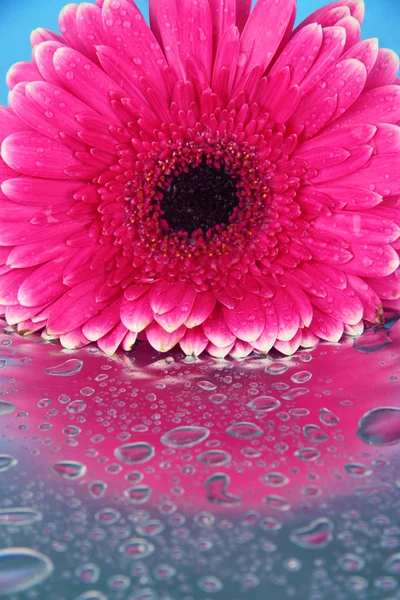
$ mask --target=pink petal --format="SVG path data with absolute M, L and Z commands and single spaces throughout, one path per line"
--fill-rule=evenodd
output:
M 15 114 L 11 109 L 0 105 L 0 142 L 2 141 L 12 133 L 29 129 Z
M 373 143 L 375 148 L 376 153 L 381 154 L 400 154 L 400 127 L 396 125 L 388 124 L 381 124 L 377 126 L 377 130 L 375 135 L 373 139 Z
M 153 322 L 145 330 L 147 338 L 149 342 L 153 348 L 160 352 L 167 352 L 173 348 L 183 337 L 186 331 L 186 327 L 182 326 L 178 329 L 172 333 L 167 333 L 161 326 L 154 322 Z
M 226 100 L 228 100 L 233 87 L 236 72 L 237 62 L 239 55 L 240 42 L 239 31 L 235 26 L 231 26 L 223 35 L 215 59 L 212 86 L 213 90 Z
M 188 285 L 182 297 L 174 308 L 166 313 L 154 315 L 155 321 L 164 329 L 169 333 L 172 333 L 183 325 L 187 320 L 197 295 L 197 293 L 191 285 Z
M 120 314 L 122 323 L 131 331 L 136 332 L 142 332 L 153 320 L 153 313 L 150 304 L 149 294 L 145 294 L 136 300 L 130 301 L 126 299 L 122 301 Z
M 4 274 L 0 275 L 0 304 L 9 305 L 18 304 L 18 291 L 25 278 L 29 276 L 33 269 L 26 268 L 28 269 L 18 269 L 12 270 Z
M 344 327 L 344 334 L 349 336 L 356 337 L 361 336 L 364 331 L 365 327 L 364 326 L 364 321 L 361 321 L 357 324 L 352 326 L 350 325 L 345 324 Z
M 8 166 L 15 170 L 27 175 L 49 179 L 56 179 L 63 178 L 65 169 L 72 167 L 81 165 L 82 163 L 76 159 L 71 149 L 56 141 L 35 132 L 19 132 L 11 135 L 3 141 L 1 148 L 1 153 L 2 157 Z
M 129 331 L 128 331 L 122 342 L 121 346 L 124 351 L 131 351 L 137 339 L 137 333 Z
M 265 311 L 258 296 L 254 294 L 245 294 L 244 298 L 238 301 L 234 309 L 223 308 L 223 312 L 224 318 L 229 328 L 234 336 L 245 342 L 253 342 L 257 340 L 264 330 L 266 322 Z
M 46 325 L 46 321 L 37 322 L 37 323 L 34 322 L 30 319 L 26 320 L 26 321 L 18 323 L 18 327 L 17 330 L 20 335 L 30 334 L 41 330 Z
M 384 196 L 392 196 L 400 193 L 400 154 L 388 154 L 386 155 L 377 155 L 373 156 L 367 166 L 341 178 L 337 181 L 340 185 L 360 187 L 368 189 Z
M 31 207 L 23 206 L 7 200 L 3 195 L 0 203 L 0 220 L 5 221 L 12 222 L 16 222 L 20 221 L 24 222 L 28 222 L 41 210 L 41 206 L 33 206 Z
M 65 88 L 61 82 L 54 65 L 53 60 L 55 53 L 59 48 L 65 47 L 64 44 L 59 41 L 44 41 L 33 48 L 33 60 L 37 67 L 41 75 L 46 82 L 51 83 L 60 88 Z
M 295 353 L 301 344 L 302 340 L 302 330 L 299 330 L 295 336 L 289 341 L 283 341 L 277 340 L 274 346 L 276 350 L 277 350 L 283 354 L 287 355 L 291 355 Z
M 97 58 L 95 46 L 104 44 L 105 37 L 102 19 L 102 12 L 99 6 L 96 6 L 85 2 L 80 4 L 79 4 L 76 16 L 76 24 L 79 36 L 79 37 L 85 48 L 86 53 L 91 60 L 97 63 Z
M 365 12 L 364 0 L 340 0 L 326 5 L 318 9 L 309 15 L 305 20 L 301 22 L 297 29 L 299 29 L 310 23 L 315 22 L 319 23 L 325 19 L 327 14 L 333 9 L 337 9 L 343 7 L 347 7 L 349 10 L 351 15 L 355 17 L 361 24 L 363 20 Z
M 40 112 L 36 109 L 35 105 L 26 97 L 26 83 L 19 83 L 9 94 L 9 103 L 15 114 L 19 116 L 21 120 L 41 134 L 57 140 L 59 139 L 59 129 L 55 127 L 51 121 L 45 119 L 42 106 Z
M 47 330 L 50 335 L 58 336 L 72 331 L 82 325 L 105 307 L 105 303 L 97 303 L 95 296 L 95 288 L 101 278 L 96 278 L 87 280 L 69 291 L 60 298 L 51 308 L 48 321 Z
M 18 291 L 18 301 L 23 305 L 29 307 L 39 306 L 44 304 L 48 304 L 57 300 L 68 291 L 68 287 L 63 284 L 62 277 L 63 271 L 67 258 L 63 256 L 62 257 L 54 259 L 36 269 L 28 276 L 24 280 Z
M 1 183 L 1 190 L 6 196 L 15 202 L 24 205 L 28 205 L 36 204 L 40 206 L 46 206 L 70 203 L 75 193 L 83 187 L 83 182 L 77 181 L 55 180 L 49 180 L 26 177 L 20 177 L 15 179 L 10 179 Z
M 345 30 L 339 27 L 327 27 L 323 29 L 323 38 L 321 47 L 317 57 L 300 85 L 301 91 L 305 94 L 312 89 L 315 85 L 333 66 L 337 64 L 345 46 L 346 37 Z
M 22 82 L 37 81 L 42 80 L 42 77 L 35 65 L 31 62 L 18 62 L 13 65 L 9 70 L 6 77 L 6 82 L 9 89 L 12 90 L 18 83 Z
M 380 298 L 386 300 L 392 300 L 400 298 L 400 271 L 398 270 L 388 276 L 378 279 L 372 278 L 368 280 L 368 283 L 379 297 Z
M 335 23 L 335 26 L 344 28 L 346 32 L 346 42 L 344 50 L 345 52 L 350 49 L 360 41 L 361 33 L 361 28 L 359 22 L 353 17 L 349 16 L 341 19 Z
M 283 288 L 277 288 L 273 299 L 273 303 L 278 319 L 278 331 L 277 338 L 281 341 L 289 341 L 295 336 L 300 326 L 300 316 L 296 305 L 291 295 Z
M 365 277 L 384 277 L 394 272 L 400 265 L 399 257 L 396 251 L 389 245 L 385 245 L 379 246 L 367 244 L 359 244 L 351 243 L 351 251 L 354 256 L 354 258 L 342 266 L 342 270 L 348 273 Z
M 211 78 L 212 56 L 212 24 L 210 6 L 208 0 L 187 0 L 184 2 L 179 2 L 179 19 L 178 23 L 179 31 L 180 53 L 183 64 L 185 64 L 187 55 L 195 56 L 202 62 L 209 81 Z
M 194 303 L 187 321 L 185 323 L 186 327 L 190 329 L 194 328 L 200 325 L 210 316 L 214 309 L 216 304 L 216 298 L 212 293 L 208 292 L 204 292 L 202 293 L 198 293 L 194 301 Z
M 300 317 L 300 326 L 308 327 L 311 322 L 313 314 L 313 308 L 309 299 L 307 295 L 303 291 L 300 287 L 293 282 L 287 280 L 285 289 L 289 294 L 294 303 L 295 304 Z
M 64 6 L 59 15 L 58 24 L 64 40 L 68 46 L 82 53 L 85 53 L 86 49 L 82 40 L 80 39 L 77 24 L 77 20 L 78 4 L 69 4 Z
M 349 286 L 354 290 L 362 303 L 363 307 L 363 318 L 368 321 L 373 322 L 381 322 L 381 301 L 373 288 L 373 279 L 368 279 L 368 283 L 356 276 L 348 274 L 347 278 Z M 384 282 L 386 277 L 381 280 Z M 392 278 L 392 275 L 388 276 Z
M 268 353 L 275 344 L 278 333 L 278 318 L 274 307 L 270 302 L 266 302 L 265 306 L 266 318 L 266 324 L 263 332 L 259 338 L 255 341 L 250 344 L 256 351 L 263 353 Z
M 119 93 L 123 96 L 122 90 L 103 71 L 87 58 L 78 52 L 70 48 L 60 48 L 55 52 L 53 61 L 58 75 L 65 86 L 69 89 L 71 93 L 100 114 L 106 116 L 110 119 L 110 124 L 118 124 L 119 122 L 115 115 L 111 102 L 110 93 L 115 92 Z M 96 94 L 93 94 L 93 89 L 96 89 Z
M 312 23 L 302 29 L 296 34 L 293 37 L 279 55 L 269 74 L 270 77 L 285 67 L 289 65 L 291 73 L 290 85 L 299 85 L 305 77 L 317 58 L 322 44 L 323 36 L 323 31 L 321 26 L 315 23 Z
M 220 347 L 215 345 L 211 343 L 209 343 L 206 349 L 208 354 L 216 358 L 224 358 L 230 353 L 234 346 L 234 343 L 231 344 L 225 347 Z
M 154 313 L 162 315 L 174 309 L 182 298 L 186 291 L 188 286 L 185 282 L 174 280 L 164 280 L 156 283 L 152 286 L 150 294 L 150 304 Z
M 321 312 L 328 315 L 332 318 L 347 324 L 354 325 L 362 319 L 363 313 L 363 307 L 361 302 L 357 295 L 351 290 L 341 290 L 326 284 L 324 286 L 326 290 L 327 294 L 326 298 L 312 298 L 311 301 Z
M 346 203 L 345 210 L 360 210 L 372 208 L 378 205 L 382 202 L 382 196 L 374 192 L 365 189 L 353 187 L 344 187 L 331 185 L 329 181 L 325 184 L 319 185 L 317 188 L 334 199 L 339 199 L 341 201 Z
M 47 41 L 56 41 L 60 43 L 63 43 L 63 38 L 59 35 L 47 29 L 43 28 L 36 28 L 31 34 L 30 40 L 32 48 L 41 43 Z
M 97 344 L 100 349 L 108 355 L 113 355 L 119 347 L 128 332 L 127 328 L 120 323 L 111 332 L 107 334 L 99 340 L 98 340 Z
M 373 68 L 369 74 L 365 86 L 365 90 L 368 90 L 395 83 L 399 70 L 399 58 L 397 54 L 389 49 L 384 48 L 379 49 L 378 56 Z
M 73 234 L 82 229 L 81 225 L 74 222 L 68 222 L 59 224 L 49 227 L 41 227 L 24 223 L 15 223 L 11 229 L 8 223 L 0 221 L 0 244 L 6 246 L 23 245 L 46 240 L 57 237 L 56 243 L 66 239 Z
M 344 327 L 343 323 L 330 317 L 316 309 L 315 308 L 314 317 L 309 329 L 316 336 L 321 339 L 331 342 L 337 343 L 341 338 L 344 331 Z
M 235 358 L 244 358 L 248 356 L 253 351 L 253 347 L 249 344 L 238 339 L 230 352 L 230 356 L 234 357 Z
M 358 238 L 372 244 L 380 245 L 381 243 L 388 244 L 398 239 L 400 235 L 400 228 L 391 221 L 367 213 L 347 212 L 342 212 L 326 217 L 322 216 L 317 218 L 314 223 L 314 227 L 320 231 L 333 232 L 341 238 L 349 242 L 356 241 Z
M 366 69 L 367 75 L 371 72 L 377 60 L 379 47 L 377 38 L 370 39 L 364 40 L 355 44 L 343 55 L 342 59 L 346 59 L 353 58 L 358 60 L 363 63 Z M 368 84 L 368 77 L 367 82 Z
M 227 29 L 236 24 L 236 0 L 210 0 L 212 22 L 213 26 L 213 33 L 214 49 L 217 49 L 220 41 Z
M 332 128 L 353 126 L 362 123 L 367 123 L 373 125 L 377 125 L 381 123 L 397 123 L 400 119 L 400 87 L 395 85 L 386 85 L 363 93 L 360 96 L 349 110 L 333 124 Z
M 60 342 L 64 348 L 69 349 L 75 349 L 80 348 L 86 346 L 89 342 L 83 334 L 81 329 L 79 326 L 77 329 L 64 335 L 60 336 Z
M 102 42 L 111 46 L 130 59 L 140 68 L 141 72 L 153 86 L 161 91 L 165 91 L 164 80 L 164 70 L 167 65 L 164 55 L 150 28 L 149 28 L 137 6 L 128 0 L 120 0 L 116 3 L 112 0 L 105 0 L 102 9 L 102 17 L 106 42 Z
M 250 15 L 251 8 L 252 4 L 252 0 L 236 0 L 236 24 L 240 31 L 243 30 Z
M 168 63 L 179 78 L 185 77 L 184 69 L 179 48 L 180 46 L 180 32 L 179 21 L 180 17 L 179 10 L 180 5 L 178 0 L 151 0 L 152 29 L 161 37 Z
M 26 321 L 30 319 L 45 308 L 46 304 L 38 307 L 24 307 L 20 305 L 16 304 L 16 305 L 6 307 L 5 314 L 6 320 L 9 325 L 15 325 L 21 322 Z
M 302 336 L 301 347 L 306 348 L 311 348 L 315 347 L 318 343 L 319 342 L 319 338 L 315 335 L 308 329 L 303 329 L 302 332 Z
M 92 342 L 97 341 L 105 336 L 117 325 L 120 323 L 120 313 L 121 299 L 117 299 L 99 313 L 82 325 L 82 331 L 86 338 Z
M 295 0 L 274 0 L 274 3 L 269 0 L 258 0 L 245 26 L 241 36 L 240 53 L 236 81 L 249 74 L 256 65 L 260 65 L 264 72 L 279 46 L 286 31 L 288 24 L 291 19 L 295 5 Z
M 207 346 L 209 342 L 208 338 L 204 334 L 202 327 L 199 326 L 192 329 L 188 329 L 183 337 L 180 341 L 180 346 L 183 352 L 187 355 L 191 355 L 198 356 L 204 351 Z
M 213 312 L 203 324 L 203 331 L 212 344 L 213 344 L 217 347 L 224 348 L 234 344 L 236 337 L 230 330 L 226 322 L 221 306 L 218 303 Z

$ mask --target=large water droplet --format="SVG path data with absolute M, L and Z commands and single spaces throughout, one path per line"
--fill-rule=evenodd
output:
M 291 380 L 295 383 L 299 384 L 303 384 L 310 380 L 312 377 L 312 373 L 308 371 L 304 370 L 305 371 L 300 371 L 296 373 L 291 376 Z
M 383 567 L 384 565 L 385 570 L 392 574 L 400 576 L 400 553 L 395 553 L 388 557 L 385 561 Z
M 115 449 L 114 454 L 117 459 L 124 463 L 129 465 L 140 464 L 144 463 L 151 459 L 155 455 L 155 451 L 154 447 L 150 444 L 146 442 L 138 442 L 136 443 L 126 444 Z
M 264 431 L 257 425 L 253 423 L 249 422 L 238 422 L 230 426 L 226 429 L 226 433 L 235 438 L 246 439 L 252 439 L 257 438 L 263 435 Z
M 13 508 L 8 508 L 0 509 L 0 525 L 4 525 L 21 526 L 30 525 L 43 519 L 42 513 L 34 509 L 28 508 L 19 508 L 15 507 Z M 0 593 L 1 591 L 1 585 L 0 587 Z
M 323 432 L 319 426 L 310 424 L 303 427 L 303 433 L 306 438 L 310 441 L 314 443 L 321 443 L 327 441 L 330 437 L 324 432 Z
M 284 498 L 279 496 L 273 495 L 269 495 L 265 497 L 264 498 L 264 502 L 267 506 L 276 510 L 282 511 L 286 512 L 286 511 L 290 510 L 291 506 L 289 502 Z
M 354 340 L 353 346 L 356 351 L 364 353 L 371 353 L 380 351 L 392 344 L 392 340 L 389 336 L 389 331 L 383 328 L 374 328 L 368 330 L 362 335 Z
M 16 409 L 16 406 L 13 404 L 8 402 L 2 401 L 0 401 L 0 416 L 10 414 Z
M 18 464 L 18 460 L 10 455 L 6 454 L 0 454 L 0 472 L 3 472 L 8 470 L 14 467 Z
M 122 544 L 119 549 L 121 552 L 127 555 L 131 558 L 135 560 L 140 560 L 145 558 L 149 556 L 154 552 L 155 548 L 154 544 L 147 540 L 143 538 L 134 537 L 129 539 Z
M 210 466 L 221 466 L 227 463 L 231 460 L 231 456 L 228 452 L 221 450 L 210 450 L 202 453 L 197 456 L 197 459 L 205 465 Z
M 164 434 L 161 438 L 161 442 L 165 445 L 175 448 L 187 448 L 195 446 L 205 440 L 210 434 L 210 429 L 203 427 L 182 426 L 174 429 Z
M 137 485 L 139 486 L 134 486 L 128 489 L 124 492 L 125 497 L 131 502 L 135 504 L 142 504 L 146 502 L 149 498 L 152 492 L 152 488 L 148 486 L 144 485 Z
M 358 427 L 357 434 L 366 444 L 377 446 L 382 446 L 394 444 L 400 442 L 400 408 L 394 407 L 383 407 L 370 410 L 364 415 L 359 422 Z
M 321 518 L 315 520 L 305 527 L 294 530 L 289 539 L 298 546 L 308 549 L 317 550 L 325 547 L 333 540 L 333 532 L 334 526 L 330 519 L 325 518 Z
M 214 504 L 223 505 L 235 505 L 241 503 L 241 499 L 238 497 L 228 492 L 227 489 L 230 484 L 230 477 L 224 473 L 217 473 L 208 478 L 205 483 L 205 486 L 207 490 L 207 499 Z
M 80 372 L 83 366 L 83 361 L 76 359 L 69 359 L 59 365 L 45 369 L 44 372 L 49 375 L 56 376 L 69 376 L 74 375 Z
M 86 474 L 87 468 L 84 464 L 74 461 L 59 461 L 52 466 L 52 470 L 59 475 L 65 479 L 73 480 L 78 479 L 82 477 Z
M 281 402 L 273 397 L 271 396 L 261 396 L 251 400 L 246 406 L 250 409 L 256 412 L 264 413 L 265 412 L 269 412 L 275 410 L 281 406 Z
M 38 584 L 45 580 L 53 571 L 53 563 L 47 556 L 33 549 L 16 547 L 0 550 L 0 595 L 6 595 L 15 594 L 27 590 L 33 586 Z
M 207 381 L 201 381 L 197 382 L 198 387 L 199 387 L 204 390 L 208 391 L 212 391 L 216 389 L 217 389 L 217 387 L 214 383 Z

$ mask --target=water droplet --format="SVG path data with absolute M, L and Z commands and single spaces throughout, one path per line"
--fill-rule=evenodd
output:
M 238 497 L 228 492 L 227 489 L 230 484 L 230 477 L 224 473 L 217 473 L 208 478 L 205 483 L 205 486 L 207 490 L 207 500 L 214 504 L 223 505 L 235 505 L 241 503 L 241 499 Z
M 358 426 L 357 435 L 367 444 L 375 446 L 382 446 L 394 444 L 400 442 L 400 408 L 394 407 L 383 407 L 373 409 L 364 415 L 359 422 Z
M 85 592 L 77 597 L 76 600 L 108 600 L 108 598 L 101 592 L 97 590 L 92 590 Z
M 161 437 L 161 441 L 164 445 L 176 448 L 188 448 L 196 445 L 207 439 L 210 434 L 210 430 L 204 427 L 198 427 L 182 426 L 174 429 L 166 433 Z
M 44 372 L 49 375 L 56 376 L 71 376 L 79 373 L 83 366 L 83 361 L 76 359 L 69 359 L 61 364 L 56 366 L 45 369 Z
M 235 438 L 246 439 L 252 439 L 257 438 L 263 435 L 264 431 L 257 425 L 253 423 L 249 422 L 240 422 L 234 424 L 230 426 L 226 429 L 226 433 Z
M 322 431 L 320 427 L 316 425 L 310 424 L 303 427 L 303 433 L 306 438 L 310 441 L 314 443 L 321 443 L 326 441 L 329 439 L 329 435 Z
M 8 402 L 2 401 L 0 401 L 0 416 L 10 414 L 16 410 L 16 406 L 13 404 Z
M 289 368 L 286 364 L 278 362 L 272 362 L 267 368 L 266 366 L 265 372 L 269 374 L 269 375 L 273 375 L 275 376 L 284 374 L 288 369 Z
M 92 584 L 97 582 L 100 576 L 100 568 L 96 564 L 90 563 L 85 564 L 81 565 L 76 569 L 75 573 L 83 582 L 88 584 Z
M 85 410 L 87 406 L 85 402 L 81 400 L 77 400 L 72 402 L 67 406 L 67 411 L 73 414 L 77 414 L 84 411 Z
M 117 459 L 124 463 L 129 465 L 140 464 L 144 463 L 151 459 L 155 455 L 155 451 L 154 447 L 150 444 L 146 442 L 138 442 L 136 443 L 126 444 L 115 449 L 114 454 Z
M 30 525 L 39 521 L 43 519 L 42 513 L 34 509 L 21 507 L 22 508 L 10 508 L 0 509 L 0 525 L 4 525 L 21 526 Z M 0 580 L 1 583 L 1 577 Z
M 309 389 L 307 388 L 292 388 L 292 389 L 288 391 L 283 393 L 281 396 L 282 399 L 287 400 L 292 400 L 297 397 L 301 395 L 303 395 L 309 393 Z
M 118 522 L 121 516 L 120 512 L 112 508 L 105 508 L 98 511 L 95 515 L 95 519 L 103 525 L 113 525 Z
M 271 396 L 261 396 L 251 400 L 246 406 L 251 410 L 262 413 L 271 411 L 275 410 L 281 406 L 281 402 L 273 397 Z
M 223 394 L 212 394 L 214 395 L 210 395 L 209 400 L 214 404 L 219 405 L 217 404 L 222 404 L 227 398 L 227 396 Z
M 10 455 L 6 454 L 0 454 L 0 472 L 4 472 L 14 467 L 18 464 L 18 460 Z
M 284 486 L 288 484 L 290 480 L 287 476 L 281 473 L 276 472 L 272 472 L 267 474 L 260 477 L 260 479 L 264 484 L 275 487 L 280 487 Z
M 296 373 L 291 376 L 291 380 L 295 383 L 299 384 L 303 384 L 310 380 L 312 378 L 312 374 L 308 371 L 304 370 L 305 371 L 300 371 Z
M 89 492 L 92 497 L 96 499 L 102 498 L 105 494 L 107 489 L 107 485 L 105 482 L 101 481 L 96 481 L 89 484 Z
M 374 328 L 368 330 L 362 335 L 354 340 L 353 346 L 356 351 L 364 353 L 371 353 L 380 351 L 389 346 L 393 342 L 389 336 L 389 332 L 383 328 Z
M 145 558 L 151 555 L 155 551 L 155 546 L 149 541 L 143 538 L 134 537 L 126 541 L 120 546 L 119 551 L 127 555 L 131 558 L 135 560 L 140 560 Z
M 319 518 L 310 523 L 308 526 L 294 530 L 289 539 L 298 546 L 308 549 L 317 550 L 325 547 L 332 541 L 334 526 L 330 519 L 324 518 Z
M 175 567 L 165 564 L 159 564 L 154 569 L 154 574 L 155 578 L 161 581 L 166 581 L 170 579 L 176 574 L 176 571 Z
M 231 456 L 228 452 L 221 450 L 210 450 L 202 453 L 197 456 L 197 459 L 205 465 L 210 466 L 221 466 L 227 463 L 231 460 Z
M 165 528 L 164 524 L 160 520 L 154 519 L 146 522 L 147 523 L 137 525 L 136 530 L 139 535 L 148 536 L 154 537 L 161 533 Z
M 344 571 L 349 572 L 359 572 L 364 568 L 365 564 L 365 559 L 360 556 L 350 553 L 346 553 L 338 558 L 338 564 Z
M 204 390 L 208 391 L 212 391 L 216 389 L 217 389 L 217 387 L 214 383 L 207 381 L 199 381 L 201 382 L 197 382 L 198 387 L 199 387 Z
M 344 469 L 347 473 L 353 477 L 366 477 L 372 474 L 372 470 L 364 465 L 355 463 L 350 463 L 352 464 L 348 464 L 344 465 Z
M 302 448 L 294 452 L 295 457 L 296 457 L 305 462 L 308 462 L 313 461 L 320 457 L 320 453 L 317 449 L 313 448 L 309 447 L 311 448 Z
M 87 467 L 83 464 L 75 461 L 61 461 L 56 463 L 52 466 L 52 470 L 59 475 L 65 479 L 73 480 L 78 479 L 82 477 L 86 474 Z
M 33 549 L 16 547 L 0 550 L 0 572 L 1 594 L 4 595 L 16 594 L 29 589 L 33 586 L 42 582 L 53 572 L 53 563 L 47 556 Z
M 386 571 L 387 571 L 392 574 L 400 576 L 400 553 L 395 553 L 388 557 L 385 561 L 383 565 Z
M 223 589 L 223 585 L 222 581 L 218 578 L 210 575 L 211 576 L 204 576 L 199 579 L 197 583 L 198 587 L 204 591 L 204 592 L 213 594 L 218 592 Z
M 319 418 L 321 422 L 325 425 L 330 426 L 336 426 L 339 422 L 339 417 L 338 417 L 332 412 L 329 409 L 325 408 L 321 408 L 320 411 Z
M 152 488 L 148 486 L 144 485 L 137 485 L 139 486 L 134 486 L 124 491 L 124 495 L 129 501 L 135 504 L 141 504 L 146 503 L 149 498 L 152 492 Z
M 265 497 L 264 497 L 263 501 L 267 506 L 276 510 L 282 511 L 285 512 L 289 510 L 290 510 L 291 506 L 289 502 L 284 498 L 279 496 L 273 495 L 269 495 Z

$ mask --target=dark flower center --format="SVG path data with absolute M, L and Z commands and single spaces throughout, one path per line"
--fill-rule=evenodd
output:
M 160 203 L 160 207 L 163 213 L 163 217 L 167 222 L 170 229 L 177 232 L 185 231 L 191 234 L 195 231 L 200 229 L 204 232 L 218 225 L 227 224 L 235 208 L 239 202 L 238 192 L 235 179 L 222 167 L 218 168 L 207 164 L 204 160 L 200 165 L 193 167 L 189 166 L 187 170 L 174 177 L 167 189 L 162 191 L 163 197 Z

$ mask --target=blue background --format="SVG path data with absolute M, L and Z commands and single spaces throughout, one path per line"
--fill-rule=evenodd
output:
M 13 63 L 23 60 L 29 60 L 31 55 L 29 37 L 32 30 L 38 27 L 44 27 L 58 32 L 57 18 L 60 11 L 69 0 L 0 0 L 0 104 L 7 104 L 7 89 L 5 83 L 5 77 L 8 69 Z M 363 27 L 363 38 L 374 37 L 379 37 L 381 47 L 388 47 L 400 53 L 400 0 L 366 0 L 367 11 Z M 311 12 L 326 3 L 322 0 L 298 0 L 298 20 L 302 20 Z M 138 5 L 147 16 L 147 0 L 139 0 Z

